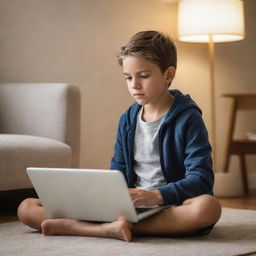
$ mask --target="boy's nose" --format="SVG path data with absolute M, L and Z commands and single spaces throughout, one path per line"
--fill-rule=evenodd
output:
M 141 85 L 139 80 L 137 79 L 133 79 L 132 84 L 133 85 L 131 85 L 133 89 L 136 89 L 141 88 Z

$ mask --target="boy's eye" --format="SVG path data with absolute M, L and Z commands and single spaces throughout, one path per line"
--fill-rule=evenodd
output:
M 148 78 L 150 76 L 148 75 L 141 75 L 140 77 L 144 79 Z
M 144 79 L 148 78 L 150 75 L 140 75 L 139 78 Z M 132 81 L 132 77 L 130 76 L 126 76 L 125 79 L 126 80 L 130 81 L 131 79 Z

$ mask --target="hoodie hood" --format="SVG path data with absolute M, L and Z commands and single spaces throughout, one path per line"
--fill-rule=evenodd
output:
M 174 101 L 172 106 L 168 112 L 166 117 L 166 121 L 169 121 L 174 118 L 181 114 L 183 112 L 188 110 L 189 109 L 193 109 L 197 110 L 202 116 L 202 112 L 201 110 L 198 106 L 192 99 L 189 94 L 184 95 L 183 93 L 178 90 L 171 90 L 169 91 L 172 96 L 174 96 Z
M 170 94 L 174 97 L 174 101 L 172 106 L 168 112 L 167 113 L 164 123 L 166 122 L 170 122 L 171 120 L 175 118 L 182 113 L 190 109 L 192 109 L 197 110 L 202 116 L 202 112 L 201 110 L 198 106 L 192 99 L 189 94 L 184 95 L 181 91 L 177 90 L 169 90 Z M 137 103 L 134 103 L 127 111 L 126 120 L 126 124 L 129 126 L 126 128 L 136 125 L 136 118 L 139 111 L 142 106 Z

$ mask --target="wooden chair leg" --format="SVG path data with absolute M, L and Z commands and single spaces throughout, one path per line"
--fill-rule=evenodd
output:
M 224 163 L 223 170 L 224 172 L 228 172 L 230 161 L 230 157 L 232 149 L 233 134 L 234 134 L 235 125 L 237 114 L 238 102 L 236 98 L 233 98 L 231 108 L 231 115 L 229 120 L 227 137 L 226 146 L 224 154 Z
M 241 173 L 243 182 L 244 190 L 244 191 L 247 195 L 249 191 L 248 186 L 247 173 L 247 169 L 245 160 L 245 156 L 244 154 L 240 154 L 239 157 L 240 161 Z

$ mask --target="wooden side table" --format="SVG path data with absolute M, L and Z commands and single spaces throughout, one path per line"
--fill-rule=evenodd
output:
M 256 141 L 244 139 L 234 139 L 233 137 L 234 133 L 237 114 L 238 110 L 251 110 L 256 111 L 256 93 L 252 93 L 248 94 L 244 93 L 231 93 L 229 94 L 223 94 L 222 97 L 228 97 L 232 98 L 232 108 L 228 134 L 226 150 L 225 154 L 224 167 L 224 172 L 228 172 L 229 164 L 231 155 L 238 155 L 240 163 L 240 167 L 241 171 L 243 184 L 245 193 L 248 194 L 247 168 L 245 159 L 245 155 L 250 154 L 256 154 Z

